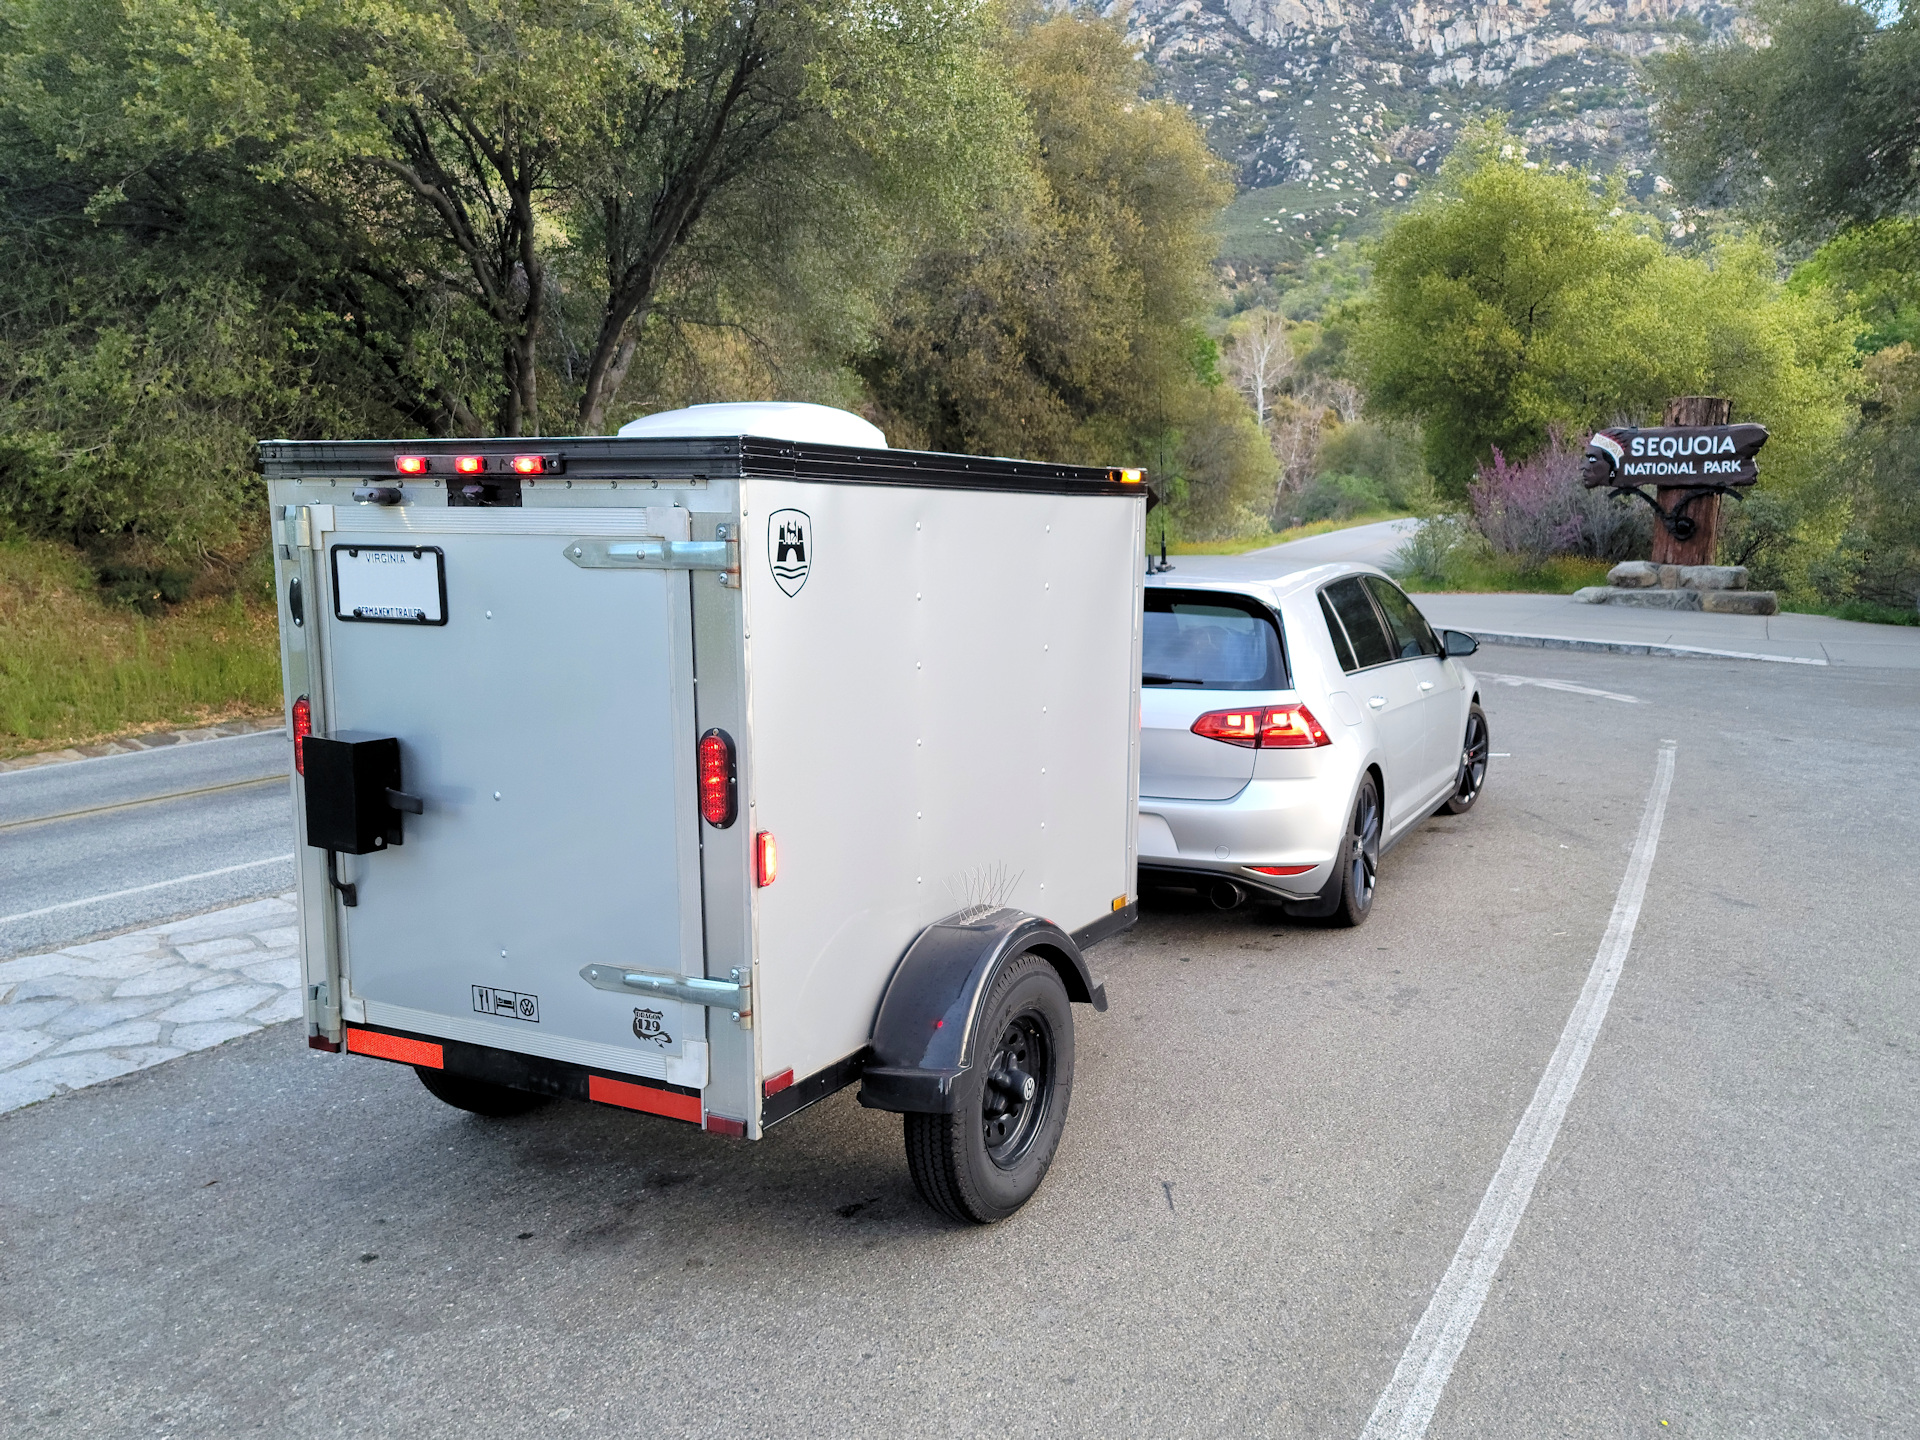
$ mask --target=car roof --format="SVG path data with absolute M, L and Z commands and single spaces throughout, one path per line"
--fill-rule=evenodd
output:
M 1335 560 L 1261 576 L 1182 575 L 1177 567 L 1169 573 L 1149 574 L 1145 582 L 1148 587 L 1193 590 L 1210 590 L 1249 595 L 1275 606 L 1293 595 L 1315 589 L 1345 575 L 1371 574 L 1389 578 L 1379 567 L 1359 562 Z

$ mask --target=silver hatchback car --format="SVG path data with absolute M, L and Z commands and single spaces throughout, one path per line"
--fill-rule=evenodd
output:
M 1436 635 L 1413 602 L 1385 574 L 1367 565 L 1318 565 L 1260 581 L 1148 577 L 1143 632 L 1139 852 L 1142 888 L 1195 888 L 1224 910 L 1255 898 L 1282 905 L 1289 914 L 1359 925 L 1371 910 L 1381 853 L 1433 812 L 1470 810 L 1486 781 L 1490 738 L 1475 679 L 1462 660 L 1478 648 L 1472 637 L 1456 630 Z

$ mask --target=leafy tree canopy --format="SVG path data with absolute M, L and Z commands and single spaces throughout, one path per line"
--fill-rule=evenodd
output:
M 1556 424 L 1571 432 L 1610 423 L 1654 422 L 1666 398 L 1691 392 L 1730 395 L 1737 411 L 1772 427 L 1767 469 L 1779 485 L 1809 483 L 1846 421 L 1850 328 L 1822 294 L 1787 295 L 1776 281 L 1771 257 L 1755 245 L 1728 244 L 1704 258 L 1669 254 L 1584 177 L 1528 168 L 1497 123 L 1464 136 L 1433 193 L 1388 230 L 1375 255 L 1374 288 L 1353 339 L 1353 361 L 1376 412 L 1422 422 L 1430 467 L 1442 492 L 1458 497 L 1495 447 L 1514 457 L 1538 450 Z
M 1791 240 L 1820 239 L 1839 227 L 1909 213 L 1920 194 L 1920 6 L 1899 0 L 1898 9 L 1843 0 L 1760 0 L 1754 11 L 1759 43 L 1687 49 L 1658 60 L 1652 69 L 1661 95 L 1655 116 L 1661 144 L 1680 190 L 1704 204 L 1737 206 L 1763 218 Z

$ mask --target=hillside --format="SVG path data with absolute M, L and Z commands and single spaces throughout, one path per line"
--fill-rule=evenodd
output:
M 1707 0 L 1534 0 L 1473 4 L 1353 0 L 1137 0 L 1128 17 L 1130 33 L 1158 70 L 1164 93 L 1202 117 L 1215 151 L 1235 162 L 1242 191 L 1225 218 L 1222 259 L 1259 269 L 1302 257 L 1367 223 L 1414 192 L 1445 156 L 1460 123 L 1488 110 L 1505 110 L 1536 163 L 1623 167 L 1635 196 L 1652 203 L 1666 186 L 1655 171 L 1637 59 L 1684 41 L 1724 34 L 1743 21 L 1739 10 Z

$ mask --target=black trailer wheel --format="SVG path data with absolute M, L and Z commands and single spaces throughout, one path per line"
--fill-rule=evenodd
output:
M 550 1103 L 551 1097 L 519 1090 L 426 1067 L 415 1067 L 415 1072 L 427 1090 L 446 1104 L 476 1114 L 493 1118 L 504 1118 L 526 1113 Z
M 1455 791 L 1442 807 L 1448 814 L 1459 815 L 1465 813 L 1473 807 L 1484 785 L 1490 752 L 1490 735 L 1484 712 L 1478 704 L 1473 704 L 1470 708 L 1463 744 L 1462 755 Z
M 1335 927 L 1352 927 L 1362 924 L 1370 913 L 1376 886 L 1384 817 L 1378 788 L 1372 774 L 1362 778 L 1336 874 L 1340 886 L 1338 900 L 1330 918 Z
M 956 1084 L 956 1110 L 950 1114 L 905 1114 L 905 1151 L 916 1188 L 930 1206 L 955 1220 L 985 1224 L 1008 1218 L 1037 1191 L 1053 1158 L 1065 1124 L 1072 1079 L 1074 1051 L 1070 1001 L 1056 970 L 1043 956 L 1029 951 L 1005 967 L 981 1008 L 970 1067 Z

